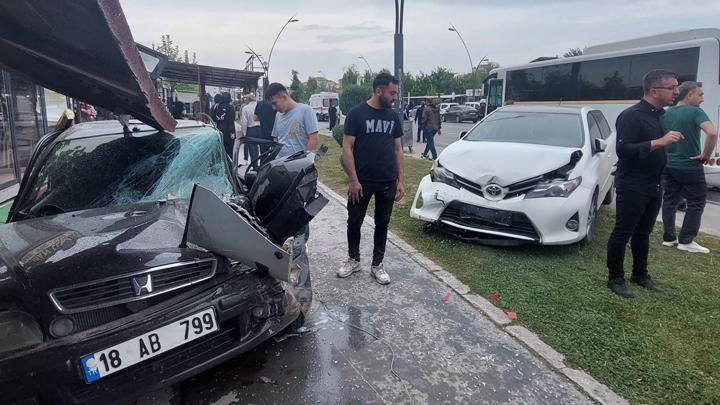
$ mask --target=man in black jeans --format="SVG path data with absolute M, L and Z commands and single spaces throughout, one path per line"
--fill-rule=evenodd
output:
M 678 83 L 676 73 L 664 70 L 652 70 L 643 77 L 644 97 L 640 102 L 628 108 L 619 115 L 616 122 L 617 136 L 617 153 L 619 158 L 615 181 L 617 193 L 616 206 L 616 223 L 608 242 L 607 253 L 607 264 L 609 271 L 608 286 L 612 292 L 624 298 L 634 298 L 634 294 L 625 281 L 623 265 L 626 244 L 630 239 L 633 258 L 632 281 L 646 289 L 661 291 L 648 274 L 647 265 L 649 245 L 649 237 L 659 212 L 662 200 L 661 196 L 660 177 L 666 163 L 665 147 L 682 139 L 682 134 L 676 131 L 664 132 L 662 124 L 663 107 L 671 105 L 678 93 Z
M 709 249 L 700 245 L 694 240 L 699 230 L 706 200 L 707 188 L 703 165 L 710 160 L 716 145 L 717 133 L 714 126 L 700 105 L 703 101 L 703 91 L 701 83 L 687 80 L 680 85 L 677 105 L 668 109 L 664 117 L 664 122 L 666 130 L 675 130 L 683 133 L 684 139 L 667 148 L 667 165 L 662 176 L 664 193 L 663 197 L 662 214 L 664 230 L 663 246 L 672 247 L 676 246 L 679 250 L 690 252 L 709 253 Z M 676 210 L 683 197 L 687 202 L 682 227 L 676 239 L 675 221 Z M 704 147 L 701 151 L 701 128 L 706 134 Z
M 337 272 L 338 277 L 345 278 L 356 272 L 361 271 L 359 246 L 361 237 L 361 228 L 371 196 L 375 196 L 375 220 L 374 245 L 371 274 L 379 284 L 390 284 L 390 278 L 383 265 L 388 227 L 394 203 L 404 197 L 403 175 L 402 124 L 398 115 L 391 109 L 399 91 L 397 79 L 390 74 L 381 73 L 373 80 L 373 95 L 368 101 L 355 107 L 346 115 L 344 131 L 342 156 L 345 169 L 350 181 L 348 192 L 348 259 Z

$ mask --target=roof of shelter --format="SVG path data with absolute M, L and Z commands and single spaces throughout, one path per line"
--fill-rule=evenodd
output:
M 184 83 L 195 83 L 204 82 L 205 85 L 223 87 L 257 87 L 257 81 L 264 73 L 258 72 L 243 70 L 187 63 L 173 61 L 169 61 L 161 73 L 161 77 L 173 81 Z

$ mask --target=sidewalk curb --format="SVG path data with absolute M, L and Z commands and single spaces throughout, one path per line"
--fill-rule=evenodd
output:
M 455 277 L 414 248 L 401 238 L 389 231 L 388 236 L 388 241 L 407 254 L 412 259 L 445 284 L 503 331 L 519 342 L 540 358 L 554 370 L 568 379 L 593 400 L 604 405 L 625 405 L 629 402 L 582 370 L 570 368 L 564 362 L 565 357 L 540 339 L 537 335 L 520 325 L 513 325 L 511 321 L 502 310 L 484 297 L 470 293 L 470 288 Z M 348 201 L 343 197 L 322 183 L 318 181 L 318 188 L 327 196 L 346 206 Z M 363 223 L 374 227 L 374 222 L 372 218 L 366 215 Z

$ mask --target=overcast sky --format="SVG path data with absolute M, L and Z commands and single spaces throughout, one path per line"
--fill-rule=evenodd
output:
M 354 64 L 361 70 L 367 69 L 365 63 L 357 57 L 363 54 L 374 71 L 384 67 L 393 70 L 394 0 L 388 0 L 270 0 L 264 1 L 220 0 L 120 0 L 136 41 L 146 45 L 159 42 L 161 35 L 169 34 L 179 47 L 198 53 L 198 63 L 233 68 L 245 68 L 247 44 L 266 58 L 274 39 L 284 22 L 294 14 L 300 20 L 287 27 L 275 46 L 270 65 L 270 80 L 289 83 L 292 69 L 298 70 L 302 80 L 324 73 L 328 79 L 337 80 L 346 66 Z M 404 22 L 405 72 L 429 72 L 439 65 L 458 73 L 467 73 L 471 69 L 466 53 L 456 34 L 447 30 L 451 22 L 463 35 L 475 64 L 484 56 L 504 66 L 525 63 L 537 57 L 561 54 L 573 47 L 581 47 L 670 31 L 698 28 L 720 27 L 720 0 L 606 0 L 600 1 L 567 0 L 406 0 Z

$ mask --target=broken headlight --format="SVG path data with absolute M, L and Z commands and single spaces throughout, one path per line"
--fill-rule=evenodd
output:
M 43 343 L 43 334 L 40 329 L 39 325 L 34 317 L 28 313 L 16 310 L 0 311 L 0 353 L 7 352 L 18 349 L 37 345 Z
M 558 197 L 567 198 L 574 190 L 578 188 L 582 180 L 581 176 L 570 180 L 556 181 L 540 184 L 526 194 L 525 199 L 554 197 Z
M 455 188 L 460 188 L 459 184 L 457 183 L 455 174 L 440 165 L 440 163 L 436 160 L 433 164 L 433 166 L 430 171 L 431 181 L 443 183 L 451 186 Z

